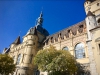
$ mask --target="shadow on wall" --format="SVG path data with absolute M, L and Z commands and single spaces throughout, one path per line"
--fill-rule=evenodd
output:
M 74 75 L 91 75 L 90 72 L 89 67 L 89 63 L 82 64 L 78 63 L 77 64 L 78 69 L 76 74 Z

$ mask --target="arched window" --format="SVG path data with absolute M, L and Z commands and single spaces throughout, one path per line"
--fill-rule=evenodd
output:
M 69 50 L 68 47 L 65 47 L 61 50 Z
M 21 58 L 21 54 L 19 54 L 17 60 L 17 66 L 19 63 Z
M 100 23 L 100 17 L 98 20 L 98 23 Z
M 76 45 L 75 48 L 75 55 L 76 59 L 85 58 L 85 55 L 84 44 L 80 43 Z

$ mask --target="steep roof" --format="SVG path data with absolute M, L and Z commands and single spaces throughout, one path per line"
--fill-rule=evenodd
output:
M 88 1 L 93 2 L 97 0 L 85 0 L 85 2 Z
M 11 44 L 20 44 L 21 43 L 20 39 L 20 36 L 16 37 L 18 38 Z
M 88 1 L 92 1 L 90 0 L 85 0 L 85 2 Z
M 88 11 L 87 16 L 87 17 L 90 16 L 96 16 L 90 11 Z
M 27 31 L 27 35 L 37 35 L 37 30 L 35 26 L 34 28 L 30 28 L 28 32 Z
M 61 39 L 65 39 L 64 38 L 65 35 L 68 39 L 69 35 L 69 34 L 71 31 L 73 35 L 77 35 L 77 31 L 80 33 L 82 33 L 85 26 L 85 20 L 83 21 L 78 23 L 74 25 L 69 27 L 69 28 L 64 29 L 56 33 L 46 37 L 46 41 L 45 39 L 44 42 L 48 42 L 49 39 L 51 39 L 51 42 L 55 41 L 53 40 L 58 41 L 59 34 L 61 38 Z

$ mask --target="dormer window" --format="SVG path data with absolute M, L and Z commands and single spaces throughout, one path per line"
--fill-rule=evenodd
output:
M 51 43 L 53 43 L 53 37 L 51 37 Z
M 100 17 L 98 20 L 98 23 L 100 23 Z
M 61 36 L 61 33 L 58 35 Z
M 83 28 L 83 25 L 80 25 L 79 28 Z
M 68 33 L 70 33 L 70 30 L 68 30 Z
M 97 3 L 97 6 L 100 6 L 100 3 Z
M 100 25 L 100 17 L 98 20 L 98 25 Z

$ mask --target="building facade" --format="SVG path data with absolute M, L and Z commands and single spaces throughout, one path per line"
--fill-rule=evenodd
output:
M 84 67 L 86 71 L 85 73 L 81 73 L 80 75 L 87 75 L 87 71 L 89 71 L 91 75 L 100 75 L 100 40 L 100 0 L 86 0 L 84 4 L 85 11 L 87 16 L 86 16 L 85 20 L 82 21 L 70 27 L 63 30 L 57 32 L 57 33 L 50 35 L 49 34 L 47 30 L 42 26 L 43 22 L 43 13 L 41 12 L 36 24 L 35 27 L 30 28 L 29 30 L 23 38 L 22 44 L 20 41 L 20 36 L 11 44 L 9 48 L 5 48 L 4 51 L 4 53 L 9 53 L 9 54 L 12 58 L 13 56 L 14 62 L 16 65 L 16 70 L 14 74 L 17 75 L 39 75 L 37 74 L 43 75 L 47 75 L 47 73 L 45 72 L 39 72 L 34 64 L 32 64 L 32 59 L 40 49 L 47 48 L 51 45 L 55 46 L 59 51 L 59 49 L 66 50 L 67 50 L 76 58 L 77 62 L 78 62 Z

